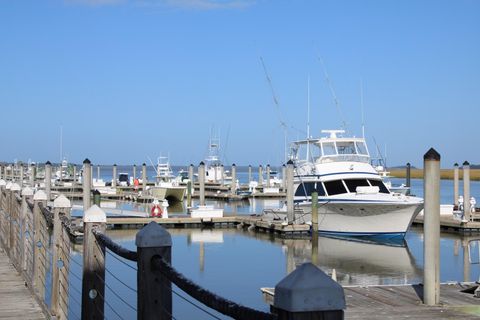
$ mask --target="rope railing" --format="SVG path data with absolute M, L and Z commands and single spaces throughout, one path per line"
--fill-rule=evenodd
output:
M 94 230 L 92 231 L 96 238 L 98 242 L 116 254 L 125 259 L 132 261 L 137 261 L 138 259 L 138 255 L 136 251 L 131 251 L 125 248 L 124 248 L 113 241 L 107 236 L 101 232 L 96 229 L 92 229 Z

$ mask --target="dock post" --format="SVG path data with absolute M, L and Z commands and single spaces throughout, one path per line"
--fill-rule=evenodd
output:
M 205 165 L 203 161 L 201 162 L 200 163 L 198 169 L 199 189 L 199 204 L 200 206 L 204 206 L 205 204 Z
M 224 166 L 225 165 L 221 164 L 220 169 L 220 182 L 221 186 L 224 186 L 225 184 L 225 173 Z M 216 173 L 216 170 L 215 171 Z
M 30 234 L 30 230 L 26 227 L 30 226 L 27 216 L 27 209 L 28 211 L 27 203 L 27 199 L 31 199 L 33 196 L 33 190 L 29 187 L 24 187 L 21 192 L 22 200 L 20 214 L 21 229 L 20 232 L 20 240 L 22 245 L 21 250 L 21 254 L 20 265 L 22 270 L 25 271 L 27 270 L 27 255 L 30 251 L 26 239 L 26 234 L 27 230 Z
M 263 169 L 262 165 L 259 165 L 258 170 L 258 185 L 259 187 L 263 185 Z
M 4 206 L 6 203 L 5 199 L 4 201 L 6 186 L 6 181 L 2 179 L 0 179 L 0 211 L 4 211 L 0 213 L 0 244 L 4 244 L 5 234 L 3 233 L 5 221 L 5 217 L 6 217 L 3 213 L 6 209 Z
M 45 293 L 45 283 L 46 279 L 45 275 L 46 271 L 46 246 L 48 245 L 45 234 L 47 233 L 47 225 L 40 208 L 40 203 L 44 206 L 46 206 L 48 198 L 46 193 L 42 190 L 38 190 L 33 196 L 34 206 L 33 211 L 34 227 L 33 234 L 34 244 L 33 257 L 34 255 L 33 264 L 33 275 L 32 277 L 34 289 L 43 300 Z
M 106 225 L 106 214 L 102 209 L 94 205 L 84 212 L 83 220 L 84 224 L 83 253 L 83 266 L 82 289 L 82 305 L 81 316 L 82 320 L 95 319 L 104 319 L 105 277 L 105 247 L 98 242 L 92 230 L 96 230 L 104 234 Z
M 192 164 L 191 163 L 188 169 L 188 178 L 192 183 L 192 189 L 194 185 L 194 165 Z
M 234 164 L 233 163 L 231 169 L 232 173 L 231 192 L 232 195 L 235 195 L 237 190 L 237 176 L 236 165 Z
M 318 193 L 316 192 L 312 192 L 311 197 L 311 207 L 312 213 L 311 211 L 312 219 L 312 232 L 318 233 Z
M 285 193 L 286 187 L 286 166 L 287 165 L 283 164 L 282 169 L 282 188 Z
M 10 180 L 5 186 L 3 200 L 3 206 L 4 204 L 3 211 L 4 209 L 3 216 L 3 235 L 2 233 L 4 246 L 9 256 L 10 254 L 10 234 L 11 216 L 10 203 L 11 205 L 10 197 L 11 193 L 10 188 L 11 190 L 12 183 Z
M 73 166 L 73 173 L 72 186 L 75 187 L 77 183 L 77 167 L 75 163 Z
M 65 294 L 64 290 L 61 286 L 68 287 L 68 272 L 65 277 L 61 277 L 61 270 L 64 266 L 64 260 L 60 259 L 62 255 L 62 249 L 63 243 L 62 236 L 62 229 L 63 227 L 60 219 L 60 215 L 70 216 L 71 202 L 64 195 L 60 195 L 53 201 L 53 242 L 52 275 L 51 298 L 51 309 L 57 320 L 67 319 L 68 314 L 64 313 L 61 307 L 62 303 L 62 293 Z
M 137 278 L 137 319 L 155 319 L 168 320 L 172 319 L 172 295 L 171 282 L 162 274 L 160 266 L 156 262 L 161 259 L 169 265 L 171 262 L 171 251 L 172 243 L 171 236 L 165 228 L 152 221 L 137 233 L 135 243 L 137 247 L 138 256 L 137 267 L 138 271 Z
M 266 187 L 269 188 L 270 186 L 270 166 L 271 165 L 267 164 L 266 169 Z
M 117 166 L 118 165 L 114 164 L 112 170 L 112 182 L 111 184 L 113 188 L 116 188 L 117 186 Z
M 295 218 L 294 207 L 294 200 L 293 202 L 294 192 L 293 188 L 294 186 L 293 180 L 294 172 L 293 174 L 294 169 L 294 165 L 292 160 L 287 161 L 287 190 L 286 194 L 287 198 L 287 218 L 288 224 L 293 224 Z
M 471 214 L 470 193 L 470 165 L 468 161 L 463 162 L 463 189 L 464 197 L 463 195 L 464 201 L 464 215 L 463 222 L 467 222 L 467 224 L 470 220 Z
M 45 186 L 45 192 L 47 196 L 47 197 L 48 202 L 51 198 L 51 184 L 52 170 L 52 166 L 50 161 L 47 161 L 45 164 L 45 176 L 44 180 Z
M 92 174 L 91 169 L 91 163 L 89 159 L 85 159 L 83 162 L 83 175 L 82 179 L 83 199 L 83 210 L 84 212 L 88 210 L 90 208 L 91 204 L 91 178 Z
M 454 166 L 454 196 L 453 194 L 454 200 L 454 207 L 458 209 L 459 201 L 458 202 L 459 194 L 459 167 L 458 163 L 455 163 Z
M 101 166 L 99 165 L 97 165 L 97 184 L 100 179 L 101 175 Z M 93 173 L 92 174 L 93 176 Z
M 32 163 L 30 166 L 30 185 L 32 188 L 35 187 L 36 171 L 36 166 Z
M 440 251 L 439 247 L 440 243 L 440 154 L 432 148 L 424 155 L 424 249 L 424 276 L 423 301 L 425 305 L 437 305 L 440 301 Z
M 20 187 L 23 187 L 24 179 L 24 167 L 23 162 L 20 166 L 20 176 L 19 183 Z
M 410 194 L 411 180 L 411 164 L 408 162 L 406 165 L 406 187 L 408 188 L 407 193 L 408 196 Z
M 13 183 L 10 189 L 9 209 L 9 213 L 10 219 L 9 218 L 10 230 L 10 242 L 9 240 L 10 248 L 11 260 L 15 264 L 19 265 L 18 255 L 19 253 L 17 240 L 19 220 L 19 214 L 18 216 L 19 211 L 17 209 L 18 204 L 16 200 L 16 195 L 20 192 L 21 188 L 19 184 Z
M 146 165 L 144 162 L 142 165 L 142 193 L 145 194 L 147 182 L 147 170 Z
M 274 302 L 272 308 L 272 313 L 276 314 L 278 320 L 326 319 L 331 320 L 343 320 L 346 307 L 344 288 L 312 263 L 304 263 L 279 282 L 275 287 Z
M 252 167 L 250 164 L 248 167 L 248 184 L 250 187 L 250 183 L 252 180 Z
M 190 208 L 192 207 L 192 181 L 188 181 L 187 184 L 187 207 Z
M 133 167 L 132 176 L 134 181 L 136 178 L 136 164 L 134 164 Z

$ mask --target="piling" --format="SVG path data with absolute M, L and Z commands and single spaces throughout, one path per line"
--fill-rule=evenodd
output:
M 20 166 L 20 178 L 19 183 L 20 187 L 23 187 L 24 177 L 24 166 L 22 163 Z
M 136 178 L 136 164 L 134 164 L 133 167 L 133 172 L 132 177 L 133 175 L 133 180 L 137 179 Z
M 83 175 L 82 179 L 83 195 L 83 208 L 84 212 L 90 208 L 91 204 L 91 185 L 92 187 L 91 180 L 92 173 L 91 170 L 91 163 L 89 159 L 85 159 L 83 162 Z
M 453 194 L 454 200 L 454 206 L 458 208 L 459 202 L 458 200 L 459 196 L 459 167 L 458 163 L 455 163 L 454 166 L 454 196 Z
M 33 164 L 31 164 L 30 167 L 30 174 L 29 178 L 30 186 L 33 187 L 35 186 L 36 170 L 36 166 Z
M 236 185 L 237 180 L 236 165 L 234 164 L 232 164 L 231 171 L 232 178 L 231 185 L 231 194 L 235 195 L 236 193 L 237 186 Z
M 224 166 L 222 163 L 220 166 L 220 182 L 222 186 L 225 184 L 225 178 L 224 180 L 225 176 Z M 215 169 L 215 175 L 217 171 Z
M 101 173 L 100 175 L 101 169 L 100 165 L 97 165 L 97 182 L 100 181 Z
M 76 165 L 73 165 L 73 174 L 72 185 L 75 186 L 77 182 L 77 169 Z
M 198 169 L 199 189 L 199 205 L 203 206 L 204 204 L 205 206 L 205 165 L 203 161 L 201 162 L 200 163 Z
M 112 184 L 111 184 L 113 188 L 116 188 L 117 186 L 117 166 L 118 165 L 114 164 L 112 170 Z
M 142 165 L 142 189 L 145 193 L 147 182 L 147 178 L 146 165 L 144 162 Z
M 34 204 L 33 213 L 33 236 L 33 255 L 34 259 L 33 264 L 33 273 L 32 278 L 34 287 L 39 296 L 43 298 L 45 293 L 45 268 L 46 253 L 45 246 L 46 244 L 44 232 L 41 230 L 46 230 L 46 224 L 40 208 L 40 203 L 45 207 L 47 203 L 47 194 L 42 190 L 38 190 L 33 197 Z
M 192 204 L 192 181 L 188 181 L 187 184 L 187 207 L 190 208 L 191 208 Z
M 259 165 L 258 170 L 258 186 L 262 186 L 263 184 L 263 169 L 262 165 Z
M 250 185 L 250 183 L 252 180 L 252 167 L 250 164 L 248 167 L 248 185 Z
M 440 243 L 440 154 L 432 148 L 424 155 L 424 249 L 424 276 L 423 301 L 425 305 L 437 305 L 440 301 L 440 251 L 439 247 Z
M 29 209 L 27 205 L 27 199 L 31 200 L 33 196 L 33 189 L 29 187 L 24 187 L 21 192 L 22 200 L 20 214 L 21 231 L 20 232 L 20 240 L 23 245 L 21 249 L 21 267 L 23 271 L 27 271 L 27 255 L 31 252 L 31 248 L 27 242 L 26 237 L 27 225 L 30 225 L 29 221 L 27 221 L 27 211 Z M 28 217 L 30 219 L 32 217 Z
M 294 187 L 293 180 L 293 175 L 294 165 L 292 160 L 287 161 L 287 186 L 286 184 L 287 190 L 286 194 L 287 196 L 287 218 L 288 224 L 293 224 L 294 220 L 294 204 L 293 199 L 294 195 L 293 188 Z
M 463 162 L 463 189 L 464 197 L 463 195 L 464 201 L 464 221 L 468 222 L 469 221 L 470 221 L 471 214 L 470 193 L 470 165 L 468 161 Z
M 152 319 L 172 319 L 172 286 L 170 281 L 162 274 L 162 270 L 156 262 L 161 259 L 169 265 L 171 262 L 171 250 L 172 244 L 171 235 L 161 226 L 155 222 L 151 222 L 137 233 L 135 242 L 137 247 L 138 256 L 137 267 L 138 271 L 137 276 L 137 319 L 143 319 L 147 320 Z
M 93 319 L 104 319 L 105 277 L 105 248 L 102 244 L 98 242 L 93 232 L 95 230 L 104 233 L 106 225 L 106 215 L 104 211 L 95 205 L 84 211 L 83 221 L 84 225 L 83 252 L 83 266 L 82 289 L 82 307 L 81 316 L 82 320 Z
M 45 185 L 45 192 L 47 196 L 47 200 L 50 200 L 51 198 L 51 183 L 52 171 L 52 167 L 50 161 L 47 161 L 45 164 L 45 177 L 44 181 Z
M 314 191 L 311 195 L 311 205 L 312 227 L 312 263 L 315 265 L 319 264 L 318 263 L 318 193 Z
M 266 187 L 269 188 L 270 186 L 271 169 L 269 164 L 267 164 L 266 169 Z
M 411 181 L 411 165 L 412 164 L 408 163 L 406 165 L 406 187 L 410 189 L 407 190 L 407 195 L 411 194 L 410 193 Z
M 285 164 L 283 164 L 282 169 L 282 188 L 285 192 L 286 186 L 286 168 Z
M 188 178 L 192 183 L 192 188 L 194 184 L 194 165 L 192 164 L 190 164 L 188 171 Z

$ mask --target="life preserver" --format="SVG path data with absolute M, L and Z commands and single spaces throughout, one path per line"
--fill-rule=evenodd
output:
M 162 217 L 163 211 L 161 206 L 159 205 L 154 205 L 151 209 L 151 216 L 154 217 Z

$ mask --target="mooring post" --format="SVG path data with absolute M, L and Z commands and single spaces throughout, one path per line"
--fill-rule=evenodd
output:
M 84 212 L 88 210 L 90 208 L 91 204 L 91 185 L 92 187 L 91 180 L 92 174 L 91 163 L 89 159 L 88 158 L 83 161 L 83 175 L 82 179 L 83 199 L 83 210 Z
M 188 169 L 188 178 L 192 183 L 192 189 L 194 185 L 194 165 L 192 164 L 191 163 Z
M 454 196 L 453 194 L 454 200 L 454 206 L 458 211 L 459 200 L 458 202 L 459 194 L 459 167 L 458 163 L 455 163 L 454 166 Z
M 199 204 L 200 206 L 204 206 L 205 204 L 205 165 L 203 161 L 199 163 L 198 169 L 199 189 Z
M 32 188 L 35 187 L 36 172 L 36 168 L 35 164 L 32 163 L 30 166 L 30 174 L 29 179 L 30 185 Z
M 248 167 L 248 184 L 250 187 L 250 183 L 252 180 L 252 167 L 250 164 Z
M 9 243 L 10 247 L 11 258 L 13 262 L 18 264 L 18 260 L 17 239 L 17 233 L 18 231 L 16 226 L 19 225 L 19 219 L 17 207 L 18 204 L 16 199 L 16 195 L 20 192 L 21 188 L 19 184 L 13 183 L 10 189 L 9 210 L 10 220 L 9 218 L 10 224 L 10 239 Z
M 31 224 L 27 216 L 27 212 L 29 209 L 27 203 L 27 199 L 31 199 L 34 193 L 32 188 L 27 186 L 23 188 L 21 193 L 22 199 L 20 215 L 20 219 L 21 227 L 20 232 L 21 250 L 21 254 L 20 265 L 22 270 L 27 270 L 27 255 L 29 251 L 28 244 L 26 240 L 26 236 L 27 230 L 30 234 L 30 230 L 26 227 Z M 28 235 L 31 236 L 33 235 Z
M 53 314 L 56 315 L 57 319 L 66 319 L 60 307 L 61 303 L 61 297 L 62 285 L 68 287 L 68 279 L 61 277 L 60 269 L 64 267 L 64 261 L 60 258 L 63 244 L 62 241 L 62 229 L 63 227 L 60 219 L 60 215 L 70 216 L 70 211 L 72 206 L 70 201 L 64 195 L 60 195 L 53 201 L 53 248 L 52 271 L 51 301 L 51 309 Z
M 225 182 L 224 184 L 225 171 L 224 166 L 222 163 L 220 166 L 220 180 L 221 186 L 224 186 Z
M 262 186 L 263 184 L 263 169 L 262 165 L 259 165 L 258 170 L 258 186 Z
M 464 222 L 469 222 L 471 217 L 471 213 L 470 194 L 470 165 L 468 161 L 463 162 L 463 189 L 464 197 L 463 195 L 464 201 Z
M 100 172 L 101 174 L 101 166 L 99 165 L 97 165 L 97 184 L 100 180 L 101 176 Z M 93 176 L 93 173 L 92 174 Z
M 45 192 L 47 196 L 47 200 L 48 202 L 51 198 L 51 186 L 52 170 L 52 166 L 50 161 L 47 161 L 45 164 L 45 176 L 44 180 L 45 188 Z
M 279 282 L 275 287 L 274 303 L 272 307 L 272 312 L 276 314 L 279 320 L 294 320 L 315 319 L 344 320 L 344 309 L 346 309 L 345 297 L 343 287 L 317 267 L 311 263 L 304 263 Z
M 234 195 L 236 194 L 237 188 L 237 174 L 236 165 L 234 164 L 232 164 L 231 171 L 232 171 L 231 176 L 232 174 L 231 189 L 231 194 Z
M 192 187 L 192 183 L 193 182 L 189 181 L 187 183 L 187 207 L 190 208 L 191 208 L 192 204 L 192 193 L 191 195 Z
M 0 211 L 4 211 L 0 213 L 0 240 L 3 245 L 5 240 L 5 236 L 2 230 L 4 229 L 5 219 L 5 214 L 4 216 L 5 210 L 5 206 L 4 208 L 5 202 L 4 198 L 5 196 L 6 182 L 4 179 L 0 179 Z
M 440 155 L 435 149 L 431 148 L 424 156 L 424 249 L 424 276 L 423 301 L 425 305 L 437 305 L 440 301 L 440 251 L 439 247 L 440 243 Z
M 33 240 L 34 248 L 33 253 L 34 257 L 33 262 L 33 274 L 32 279 L 34 288 L 42 298 L 45 292 L 45 277 L 44 273 L 46 257 L 46 253 L 45 246 L 47 245 L 44 234 L 47 233 L 45 220 L 40 208 L 40 204 L 46 206 L 48 198 L 46 192 L 42 190 L 35 191 L 33 198 L 34 203 L 33 214 L 33 223 L 34 227 L 33 232 Z
M 136 164 L 134 164 L 133 167 L 132 176 L 134 181 L 136 178 Z
M 311 211 L 312 219 L 312 232 L 317 233 L 318 231 L 318 194 L 317 192 L 313 192 L 311 195 L 311 207 L 312 213 Z
M 82 290 L 82 313 L 81 311 L 82 320 L 95 319 L 104 319 L 105 276 L 105 247 L 100 244 L 93 233 L 94 230 L 104 233 L 106 225 L 106 214 L 102 209 L 94 205 L 84 212 L 83 220 L 84 224 L 83 253 L 83 267 Z
M 77 168 L 76 164 L 73 164 L 73 171 L 72 186 L 75 187 L 77 183 Z
M 270 164 L 267 164 L 266 169 L 266 187 L 269 188 L 270 186 L 270 179 L 271 171 Z
M 4 245 L 9 255 L 10 253 L 10 231 L 11 217 L 10 202 L 10 198 L 12 182 L 8 181 L 5 186 L 5 192 L 3 201 L 4 203 L 4 208 L 3 206 L 4 213 L 4 217 L 3 221 L 4 227 L 4 232 L 3 237 Z
M 282 188 L 285 193 L 286 187 L 286 166 L 284 163 L 282 166 Z
M 117 166 L 118 165 L 114 164 L 112 170 L 112 179 L 111 186 L 114 188 L 118 187 L 117 186 Z
M 410 194 L 411 180 L 411 164 L 408 162 L 406 165 L 406 187 L 408 188 L 407 193 L 408 196 Z
M 23 162 L 20 166 L 20 176 L 19 183 L 20 187 L 23 187 L 24 179 L 24 167 Z
M 144 195 L 146 193 L 147 179 L 147 170 L 146 165 L 144 162 L 142 165 L 142 191 Z
M 293 202 L 294 192 L 293 188 L 294 186 L 293 180 L 294 172 L 294 165 L 292 160 L 287 161 L 287 187 L 286 185 L 287 191 L 286 193 L 287 197 L 287 220 L 288 224 L 293 224 L 294 218 L 295 218 L 294 209 L 294 200 Z
M 169 265 L 171 262 L 171 251 L 172 243 L 171 236 L 165 228 L 152 221 L 137 233 L 135 242 L 137 247 L 138 256 L 137 267 L 137 319 L 155 319 L 168 320 L 172 319 L 172 295 L 171 282 L 163 275 L 159 266 L 156 261 L 161 259 Z

